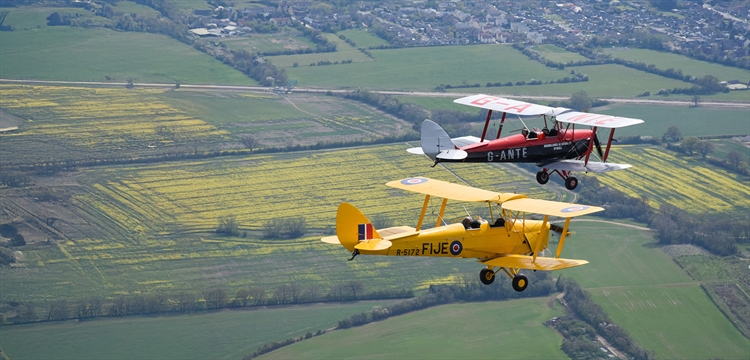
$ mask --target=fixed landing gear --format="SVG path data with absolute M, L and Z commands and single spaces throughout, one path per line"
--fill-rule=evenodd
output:
M 356 256 L 360 254 L 358 249 L 356 249 L 352 252 L 351 256 L 352 254 L 351 258 L 348 259 L 348 261 L 352 261 Z
M 547 171 L 542 170 L 542 171 L 537 172 L 536 177 L 536 181 L 537 179 L 538 183 L 543 185 L 547 183 L 549 180 L 549 173 L 545 172 Z
M 493 283 L 495 279 L 495 272 L 489 269 L 482 269 L 479 276 L 482 283 L 486 285 L 489 285 Z
M 569 190 L 573 190 L 577 187 L 578 183 L 578 179 L 577 178 L 572 176 L 568 176 L 565 180 L 565 187 Z
M 578 183 L 578 179 L 573 176 L 569 176 L 570 172 L 564 170 L 560 171 L 556 170 L 551 171 L 558 173 L 565 181 L 565 187 L 569 190 L 573 190 L 577 187 Z M 546 168 L 536 173 L 536 179 L 538 183 L 544 185 L 549 181 L 550 175 Z
M 524 274 L 517 273 L 517 269 L 509 269 L 510 271 L 503 268 L 499 268 L 505 271 L 508 276 L 512 278 L 512 286 L 515 291 L 520 292 L 524 291 L 528 286 L 528 279 Z M 493 283 L 495 279 L 496 272 L 488 268 L 480 270 L 479 277 L 481 282 L 486 285 L 489 285 Z
M 528 279 L 525 275 L 519 274 L 518 274 L 513 277 L 512 284 L 512 286 L 515 291 L 520 292 L 524 291 L 527 287 L 528 285 Z

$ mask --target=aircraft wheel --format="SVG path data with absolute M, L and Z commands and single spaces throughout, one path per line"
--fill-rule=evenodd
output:
M 545 171 L 540 171 L 536 173 L 536 178 L 539 184 L 546 184 L 549 180 L 549 173 L 548 173 Z
M 483 284 L 488 285 L 492 284 L 495 280 L 495 276 L 494 272 L 488 269 L 482 269 L 480 272 L 480 280 Z
M 578 179 L 576 177 L 570 176 L 565 180 L 565 187 L 569 190 L 573 190 L 577 187 L 578 183 Z
M 519 274 L 518 274 L 513 278 L 512 282 L 512 286 L 515 291 L 520 292 L 524 291 L 527 288 L 528 284 L 528 279 L 525 275 Z

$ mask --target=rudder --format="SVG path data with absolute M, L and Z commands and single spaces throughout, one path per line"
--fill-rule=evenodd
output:
M 382 238 L 366 216 L 357 208 L 349 203 L 344 202 L 339 205 L 337 212 L 336 225 L 337 237 L 342 245 L 349 251 L 354 251 L 354 247 L 362 240 L 377 239 Z

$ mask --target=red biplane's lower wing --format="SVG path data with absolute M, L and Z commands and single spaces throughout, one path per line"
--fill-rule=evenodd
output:
M 622 164 L 599 162 L 590 162 L 586 163 L 581 160 L 563 160 L 554 162 L 536 165 L 549 170 L 585 172 L 593 172 L 600 173 L 630 168 L 632 166 L 628 164 Z

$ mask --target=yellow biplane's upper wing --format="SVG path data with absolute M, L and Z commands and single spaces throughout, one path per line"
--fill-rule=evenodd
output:
M 515 199 L 502 203 L 503 208 L 507 210 L 526 212 L 566 218 L 570 218 L 603 211 L 604 209 L 600 207 L 552 201 L 536 199 L 523 198 L 521 199 Z
M 472 202 L 494 202 L 501 203 L 513 199 L 527 198 L 525 195 L 506 193 L 500 193 L 476 188 L 423 177 L 413 177 L 400 180 L 397 180 L 386 183 L 387 186 L 423 194 L 440 197 L 453 200 Z
M 584 260 L 578 260 L 558 258 L 542 257 L 538 257 L 534 260 L 532 256 L 510 254 L 487 260 L 480 260 L 479 262 L 490 266 L 494 266 L 506 268 L 517 268 L 535 270 L 542 270 L 546 271 L 557 270 L 588 264 L 588 261 Z

